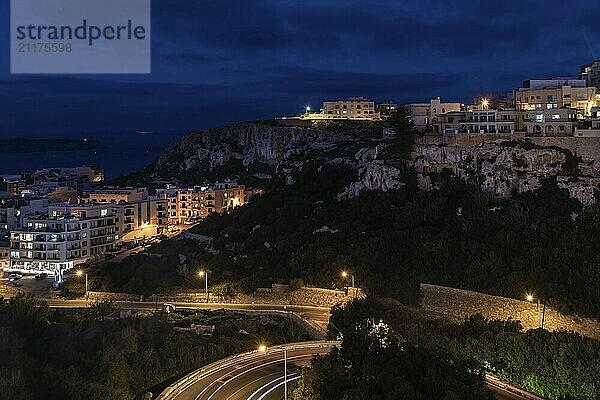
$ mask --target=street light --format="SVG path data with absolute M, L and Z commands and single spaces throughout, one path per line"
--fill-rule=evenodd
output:
M 545 312 L 546 306 L 544 302 L 542 304 L 542 310 L 540 322 L 540 326 L 543 330 L 544 329 L 545 317 Z M 530 294 L 527 294 L 526 298 L 528 302 L 533 302 L 534 298 L 534 296 Z M 538 305 L 538 313 L 539 311 L 540 303 L 540 299 L 538 297 L 537 301 Z
M 206 303 L 210 302 L 209 301 L 208 282 L 208 273 L 202 270 L 198 272 L 198 275 L 205 278 L 205 285 L 206 299 Z
M 76 275 L 81 277 L 81 276 L 85 275 L 85 297 L 87 300 L 88 294 L 88 274 L 83 272 L 82 270 L 78 270 L 76 273 Z
M 526 297 L 527 301 L 532 302 L 534 298 L 533 297 L 531 294 L 528 294 Z
M 341 274 L 343 278 L 347 278 L 349 275 L 351 278 L 351 283 L 353 289 L 355 286 L 355 278 L 353 274 L 349 274 L 347 271 L 343 271 Z
M 487 109 L 489 104 L 489 100 L 487 98 L 483 98 L 482 101 L 482 109 Z
M 288 393 L 287 386 L 287 380 L 288 382 L 287 375 L 287 349 L 285 348 L 283 349 L 284 359 L 284 400 L 287 400 L 287 391 Z M 258 349 L 258 351 L 262 353 L 266 353 L 267 351 L 267 346 L 263 344 L 261 344 Z

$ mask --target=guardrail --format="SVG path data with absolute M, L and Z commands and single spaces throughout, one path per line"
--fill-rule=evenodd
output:
M 240 362 L 281 351 L 285 349 L 290 350 L 296 350 L 310 348 L 328 348 L 341 345 L 340 341 L 309 341 L 290 344 L 279 345 L 268 348 L 266 352 L 254 351 L 234 355 L 207 365 L 189 374 L 164 390 L 157 398 L 157 400 L 173 400 L 190 386 L 207 375 L 209 374 Z
M 489 373 L 485 373 L 485 379 L 487 384 L 492 387 L 496 387 L 511 393 L 523 399 L 534 400 L 546 400 L 546 399 L 535 394 L 527 391 L 521 388 L 514 386 L 503 381 L 495 375 Z

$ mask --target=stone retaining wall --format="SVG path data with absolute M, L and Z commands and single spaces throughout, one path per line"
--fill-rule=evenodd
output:
M 223 302 L 237 304 L 279 304 L 302 305 L 325 307 L 331 307 L 334 305 L 347 302 L 355 296 L 355 289 L 350 288 L 348 294 L 343 291 L 318 288 L 312 288 L 304 287 L 299 289 L 290 291 L 267 289 L 268 288 L 259 289 L 251 295 L 238 295 L 231 299 L 224 299 L 210 294 L 209 298 L 209 302 Z M 146 300 L 150 301 L 169 302 L 167 301 L 180 302 L 206 302 L 206 294 L 202 291 L 195 292 L 154 295 L 150 296 Z M 362 296 L 362 294 L 356 289 L 356 296 Z
M 600 137 L 576 137 L 572 136 L 566 137 L 526 137 L 522 134 L 444 134 L 442 135 L 427 135 L 415 138 L 415 144 L 432 145 L 446 144 L 450 146 L 471 147 L 478 146 L 487 143 L 499 141 L 526 139 L 540 146 L 554 146 L 570 150 L 576 156 L 582 157 L 583 161 L 600 161 Z
M 459 289 L 427 284 L 421 284 L 421 310 L 434 315 L 449 317 L 460 322 L 467 316 L 478 313 L 489 319 L 506 319 L 510 318 L 520 321 L 525 329 L 532 329 L 540 327 L 540 320 L 541 308 L 535 303 Z M 558 329 L 564 329 L 571 330 L 596 339 L 600 339 L 600 321 L 593 319 L 563 314 L 546 307 L 545 316 L 545 328 L 551 331 Z

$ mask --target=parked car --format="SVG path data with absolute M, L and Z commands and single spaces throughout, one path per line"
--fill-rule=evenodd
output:
M 42 280 L 47 278 L 48 276 L 48 274 L 46 273 L 38 273 L 40 274 L 36 274 L 34 278 L 37 280 Z
M 8 276 L 9 281 L 14 281 L 18 280 L 22 278 L 22 275 L 14 273 Z
M 9 284 L 15 287 L 19 287 L 23 285 L 22 284 L 16 281 L 12 280 L 11 281 L 10 279 Z

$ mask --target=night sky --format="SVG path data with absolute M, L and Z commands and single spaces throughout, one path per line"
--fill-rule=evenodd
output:
M 273 117 L 302 111 L 307 103 L 318 109 L 323 100 L 357 96 L 402 102 L 425 100 L 432 97 L 468 102 L 475 96 L 489 92 L 501 93 L 519 86 L 522 80 L 537 77 L 576 75 L 580 65 L 600 56 L 600 2 L 596 1 L 401 1 L 324 1 L 248 0 L 242 1 L 154 0 L 152 4 L 152 75 L 11 76 L 9 72 L 9 1 L 3 0 L 0 7 L 0 101 L 0 135 L 6 137 L 34 135 L 67 136 L 147 130 L 169 133 L 182 133 L 237 121 Z

